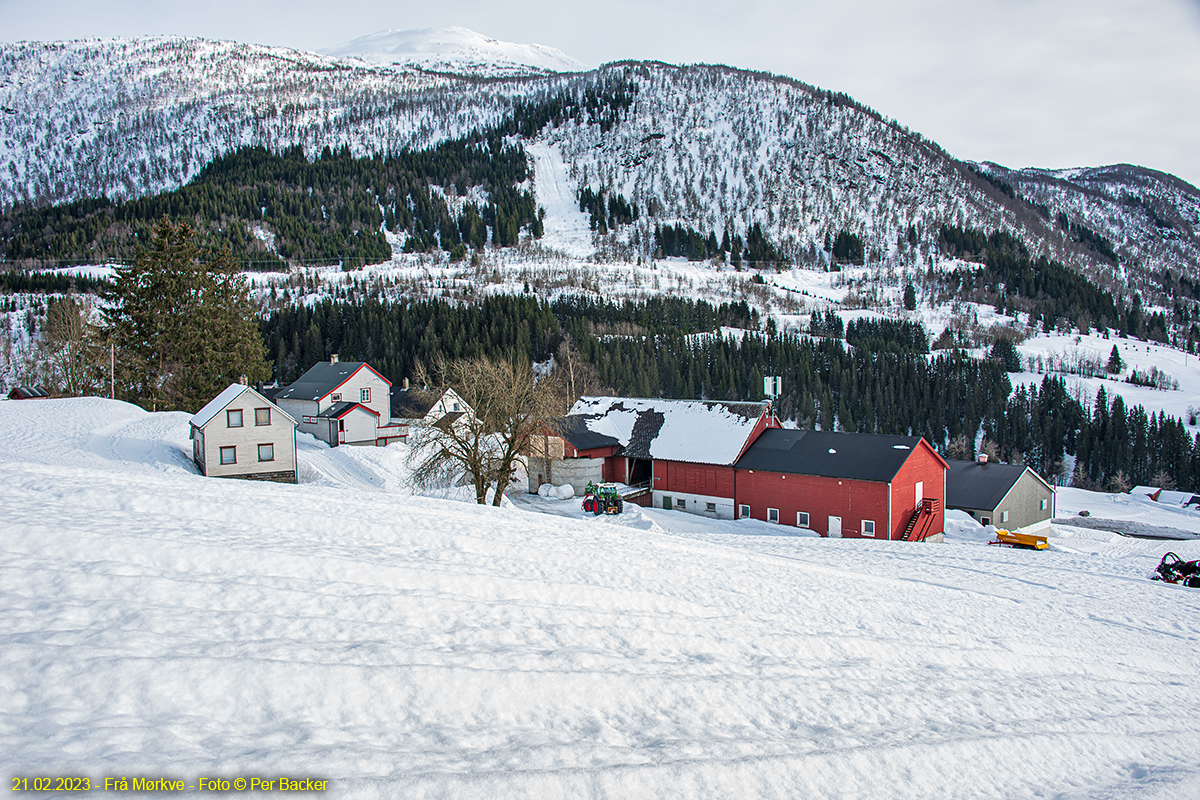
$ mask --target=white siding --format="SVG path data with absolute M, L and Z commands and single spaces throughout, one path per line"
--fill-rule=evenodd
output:
M 202 428 L 197 443 L 203 446 L 202 458 L 205 474 L 212 477 L 236 477 L 278 472 L 296 472 L 295 428 L 291 420 L 278 408 L 249 388 L 229 403 Z M 221 447 L 236 447 L 236 463 L 222 466 L 220 456 Z M 258 461 L 258 444 L 273 444 L 274 457 L 273 461 Z M 242 410 L 243 426 L 229 428 L 227 410 Z M 270 425 L 257 425 L 255 410 L 259 408 L 271 408 Z

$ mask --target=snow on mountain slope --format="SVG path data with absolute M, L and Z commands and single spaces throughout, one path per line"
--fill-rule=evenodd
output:
M 459 26 L 446 26 L 426 29 L 386 30 L 363 36 L 334 47 L 322 49 L 320 53 L 340 58 L 356 58 L 375 65 L 412 65 L 431 70 L 490 76 L 506 76 L 579 71 L 585 68 L 581 63 L 556 48 L 535 44 L 518 44 L 499 41 Z
M 1094 531 L 1072 532 L 1071 546 L 1038 553 L 959 543 L 924 545 L 757 535 L 761 524 L 699 530 L 690 518 L 676 534 L 626 528 L 617 520 L 574 518 L 410 497 L 355 485 L 272 485 L 208 479 L 163 463 L 154 448 L 96 460 L 87 442 L 130 424 L 170 449 L 186 439 L 184 416 L 148 414 L 106 400 L 0 402 L 0 505 L 5 511 L 0 536 L 0 682 L 9 701 L 0 722 L 0 741 L 12 774 L 179 777 L 259 775 L 328 778 L 330 797 L 956 797 L 1166 798 L 1200 794 L 1195 742 L 1200 734 L 1200 592 L 1146 580 L 1164 547 Z M 1184 558 L 1200 558 L 1200 542 L 1171 543 Z

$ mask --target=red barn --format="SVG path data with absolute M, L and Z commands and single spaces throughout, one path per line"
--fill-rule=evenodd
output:
M 814 530 L 823 536 L 919 540 L 938 537 L 943 533 L 947 464 L 923 438 L 883 435 L 775 429 L 764 431 L 736 463 L 736 496 L 739 518 L 751 518 Z
M 734 463 L 763 431 L 780 426 L 768 402 L 721 402 L 603 397 L 582 397 L 574 406 L 568 419 L 581 431 L 604 437 L 604 443 L 615 442 L 621 446 L 605 457 L 605 478 L 636 486 L 649 482 L 654 507 L 682 510 L 727 519 L 735 518 Z M 588 452 L 592 456 L 600 455 L 599 447 Z

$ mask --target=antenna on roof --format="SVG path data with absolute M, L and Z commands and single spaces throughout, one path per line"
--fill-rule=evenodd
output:
M 778 376 L 766 376 L 764 379 L 764 395 L 769 399 L 773 400 L 781 394 L 782 388 L 782 379 Z

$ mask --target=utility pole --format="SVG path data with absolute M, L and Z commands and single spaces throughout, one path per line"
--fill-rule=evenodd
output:
M 115 343 L 110 342 L 110 399 L 115 399 Z

